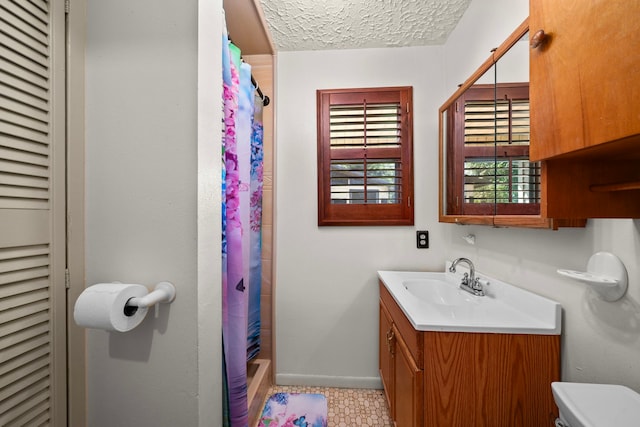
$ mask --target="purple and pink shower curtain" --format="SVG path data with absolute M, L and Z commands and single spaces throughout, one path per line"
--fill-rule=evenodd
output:
M 249 242 L 250 246 L 249 263 L 249 291 L 247 360 L 251 360 L 257 356 L 260 350 L 260 303 L 262 272 L 262 242 L 261 238 L 262 224 L 263 156 L 263 140 L 262 99 L 254 94 L 252 100 L 254 108 L 251 138 L 250 169 L 250 211 L 249 215 L 250 233 Z
M 247 376 L 246 363 L 259 352 L 261 259 L 262 152 L 261 104 L 256 108 L 255 88 L 252 84 L 250 65 L 242 62 L 239 48 L 230 43 L 225 29 L 223 36 L 223 111 L 222 190 L 222 302 L 224 381 L 224 425 L 231 427 L 248 427 Z M 259 115 L 257 120 L 253 117 L 257 108 Z

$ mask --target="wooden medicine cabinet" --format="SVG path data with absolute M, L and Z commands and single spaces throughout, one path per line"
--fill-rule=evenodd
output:
M 541 208 L 544 202 L 546 170 L 541 162 L 534 162 L 529 159 L 530 143 L 529 63 L 528 23 L 526 19 L 512 34 L 443 105 L 439 110 L 440 140 L 440 222 L 544 228 L 554 228 L 569 226 L 584 226 L 586 220 L 582 219 L 575 221 L 551 218 L 541 215 Z

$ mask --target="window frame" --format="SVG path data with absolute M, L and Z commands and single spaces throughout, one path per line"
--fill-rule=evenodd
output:
M 448 115 L 450 119 L 447 132 L 452 132 L 453 138 L 447 138 L 447 152 L 452 154 L 448 157 L 447 176 L 447 196 L 448 204 L 447 211 L 449 215 L 479 215 L 483 216 L 504 215 L 540 215 L 540 203 L 499 203 L 495 202 L 487 203 L 466 203 L 464 195 L 464 163 L 467 158 L 491 158 L 495 161 L 511 161 L 520 157 L 529 157 L 529 146 L 519 145 L 509 146 L 496 144 L 484 147 L 465 147 L 465 101 L 474 101 L 519 100 L 528 99 L 529 87 L 528 82 L 516 83 L 478 84 L 469 87 L 448 109 Z M 501 150 L 499 155 L 497 148 Z
M 317 90 L 317 132 L 318 226 L 379 226 L 414 225 L 413 190 L 413 121 L 412 86 L 400 87 L 354 88 Z M 340 156 L 337 149 L 331 149 L 330 106 L 390 103 L 399 102 L 399 115 L 400 145 L 399 150 L 379 147 L 368 147 L 364 143 L 364 148 L 352 150 L 341 150 L 344 152 L 349 151 L 348 156 Z M 401 171 L 400 183 L 401 189 L 399 203 L 375 203 L 369 204 L 331 203 L 331 160 L 355 160 L 362 159 L 365 165 L 368 158 L 377 159 L 399 159 Z M 394 156 L 399 153 L 399 157 Z

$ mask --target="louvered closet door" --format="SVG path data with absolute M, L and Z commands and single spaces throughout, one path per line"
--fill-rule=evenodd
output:
M 0 0 L 0 426 L 27 425 L 66 425 L 66 368 L 65 280 L 65 160 L 64 9 L 62 1 L 25 0 Z

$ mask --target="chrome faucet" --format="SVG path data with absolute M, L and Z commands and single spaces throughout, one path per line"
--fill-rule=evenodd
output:
M 465 258 L 457 258 L 452 264 L 449 269 L 450 272 L 455 273 L 456 271 L 456 267 L 461 261 L 467 264 L 470 272 L 468 273 L 465 272 L 460 285 L 460 288 L 464 290 L 477 296 L 483 296 L 485 295 L 483 287 L 479 280 L 479 278 L 475 277 L 475 269 L 473 263 L 469 259 Z

